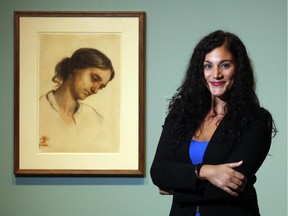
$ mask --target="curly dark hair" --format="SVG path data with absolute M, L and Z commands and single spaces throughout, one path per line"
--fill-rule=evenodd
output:
M 229 119 L 221 124 L 221 129 L 224 133 L 232 135 L 236 140 L 240 141 L 242 132 L 249 124 L 254 112 L 260 109 L 259 101 L 255 91 L 255 80 L 252 65 L 243 42 L 234 34 L 220 30 L 217 30 L 204 37 L 196 46 L 189 63 L 184 80 L 169 104 L 169 115 L 175 119 L 173 127 L 178 135 L 177 144 L 181 143 L 181 139 L 190 133 L 191 137 L 199 127 L 211 108 L 211 95 L 204 78 L 204 70 L 203 65 L 206 54 L 218 47 L 225 45 L 228 51 L 232 53 L 236 66 L 236 70 L 233 85 L 229 90 L 226 100 L 225 113 L 225 119 Z

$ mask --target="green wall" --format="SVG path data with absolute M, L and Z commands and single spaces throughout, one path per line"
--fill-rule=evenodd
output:
M 0 0 L 0 7 L 0 123 L 0 216 L 32 216 L 36 215 L 47 216 L 73 216 L 86 215 L 113 216 L 117 215 L 134 216 L 163 216 L 168 215 L 172 196 L 160 196 L 149 175 L 149 170 L 160 134 L 163 120 L 164 104 L 164 98 L 170 97 L 175 91 L 183 77 L 186 66 L 194 45 L 204 34 L 219 28 L 237 33 L 243 40 L 254 63 L 257 79 L 257 91 L 263 106 L 270 110 L 275 119 L 279 132 L 273 143 L 269 156 L 258 174 L 258 181 L 256 185 L 258 191 L 260 208 L 263 216 L 287 216 L 287 210 L 287 96 L 287 2 L 283 0 L 183 0 L 121 0 L 48 0 Z M 82 11 L 143 11 L 147 12 L 146 71 L 146 176 L 142 178 L 56 177 L 14 177 L 13 172 L 13 38 L 13 14 L 15 10 Z

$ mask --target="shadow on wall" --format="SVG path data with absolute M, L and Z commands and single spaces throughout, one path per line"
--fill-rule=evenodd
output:
M 134 177 L 97 177 L 93 176 L 89 177 L 56 177 L 52 176 L 54 177 L 16 177 L 15 180 L 14 184 L 19 185 L 143 185 L 145 184 L 144 179 L 146 178 Z

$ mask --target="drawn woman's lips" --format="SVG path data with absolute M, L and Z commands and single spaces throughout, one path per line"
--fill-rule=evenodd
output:
M 85 90 L 85 94 L 88 96 L 90 96 L 92 93 L 87 90 Z

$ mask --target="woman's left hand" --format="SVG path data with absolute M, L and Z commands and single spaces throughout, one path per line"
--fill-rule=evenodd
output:
M 225 191 L 231 195 L 234 196 L 238 196 L 238 193 L 244 191 L 247 182 L 247 178 L 241 173 L 236 171 L 234 168 L 241 166 L 243 163 L 243 161 L 238 161 L 240 162 L 229 163 L 217 165 L 203 165 L 200 170 L 199 177 L 199 178 L 203 180 L 207 180 L 212 184 L 217 187 Z

